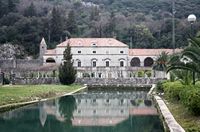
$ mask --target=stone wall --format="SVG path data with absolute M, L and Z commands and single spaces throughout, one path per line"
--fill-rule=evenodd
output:
M 14 61 L 12 60 L 0 60 L 0 68 L 9 68 L 7 69 L 12 68 L 14 67 Z
M 59 79 L 57 78 L 52 78 L 48 77 L 50 78 L 15 78 L 12 82 L 13 84 L 18 85 L 23 85 L 28 84 L 32 85 L 45 84 L 60 84 Z
M 99 86 L 130 86 L 147 85 L 151 85 L 156 83 L 161 80 L 164 80 L 160 78 L 116 78 L 118 79 L 110 78 L 111 79 L 103 78 L 77 78 L 76 83 L 79 84 L 86 84 L 90 86 L 96 86 L 94 85 Z
M 135 86 L 146 85 L 150 85 L 154 84 L 163 79 L 157 78 L 119 78 L 115 79 L 99 78 L 77 78 L 75 83 L 78 84 L 87 84 L 89 86 Z M 32 85 L 37 84 L 60 84 L 59 79 L 60 78 L 54 77 L 50 77 L 32 78 L 19 78 L 12 75 L 10 79 L 10 81 L 12 84 L 16 84 L 21 85 L 28 84 Z M 0 78 L 2 78 L 1 76 Z
M 22 60 L 16 60 L 16 67 L 19 68 L 24 68 L 25 69 L 38 67 L 42 65 L 43 64 L 42 60 L 37 59 L 31 60 L 24 60 L 20 59 Z
M 4 70 L 8 69 L 9 70 L 14 68 L 17 69 L 29 69 L 41 66 L 43 62 L 42 60 L 38 59 L 29 60 L 21 59 L 17 59 L 15 60 L 0 60 L 0 68 L 2 69 L 6 69 Z

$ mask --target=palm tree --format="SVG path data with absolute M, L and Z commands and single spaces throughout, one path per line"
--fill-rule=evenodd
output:
M 192 84 L 192 75 L 190 71 L 188 70 L 176 69 L 178 70 L 172 70 L 174 71 L 170 72 L 171 76 L 175 77 L 174 78 L 174 80 L 178 80 L 184 85 L 188 85 Z
M 165 74 L 167 68 L 168 58 L 168 53 L 163 51 L 162 53 L 161 51 L 161 53 L 156 59 L 153 66 L 153 70 L 163 72 Z
M 161 53 L 157 58 L 153 66 L 153 70 L 162 71 L 166 71 L 167 67 L 168 57 L 168 53 L 163 51 L 162 53 L 161 51 Z
M 169 64 L 170 64 L 167 69 L 167 72 L 173 70 L 178 69 L 187 70 L 191 72 L 192 72 L 193 84 L 194 86 L 195 84 L 196 78 L 196 74 L 200 74 L 200 40 L 197 38 L 190 38 L 190 42 L 189 46 L 184 49 L 180 54 L 176 55 L 175 55 L 170 59 Z

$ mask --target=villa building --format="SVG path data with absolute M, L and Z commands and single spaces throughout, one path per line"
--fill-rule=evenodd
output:
M 74 65 L 77 69 L 77 77 L 81 78 L 88 76 L 96 78 L 120 78 L 118 77 L 126 78 L 135 76 L 135 71 L 142 70 L 151 70 L 153 65 L 154 61 L 159 54 L 164 51 L 172 55 L 172 49 L 129 49 L 128 45 L 125 44 L 113 38 L 71 38 L 57 45 L 55 49 L 47 50 L 47 46 L 45 41 L 43 38 L 40 45 L 40 56 L 43 60 L 43 64 L 46 65 L 53 64 L 58 65 L 62 62 L 63 58 L 63 53 L 68 44 L 71 46 L 71 51 L 73 55 L 73 59 Z

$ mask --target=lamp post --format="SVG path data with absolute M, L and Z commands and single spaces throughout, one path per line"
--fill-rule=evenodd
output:
M 190 26 L 190 31 L 191 33 L 190 32 L 191 37 L 194 37 L 193 29 L 193 25 L 196 20 L 196 16 L 194 14 L 190 14 L 188 17 L 188 22 L 190 22 L 191 28 Z M 192 74 L 193 78 L 193 86 L 195 83 L 195 73 L 193 70 Z
M 188 19 L 188 23 L 189 21 L 191 26 L 190 32 L 192 33 L 190 33 L 191 37 L 195 37 L 193 36 L 194 34 L 193 29 L 193 25 L 196 20 L 196 16 L 194 14 L 190 14 L 187 19 Z

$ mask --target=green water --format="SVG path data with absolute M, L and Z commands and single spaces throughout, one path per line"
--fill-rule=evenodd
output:
M 87 92 L 71 96 L 68 96 L 49 101 L 36 104 L 20 108 L 13 111 L 7 112 L 0 115 L 0 131 L 3 132 L 164 132 L 163 127 L 155 108 L 151 100 L 147 97 L 147 93 L 142 91 L 138 92 L 121 92 L 117 91 L 113 92 L 112 91 L 106 92 L 89 91 Z

